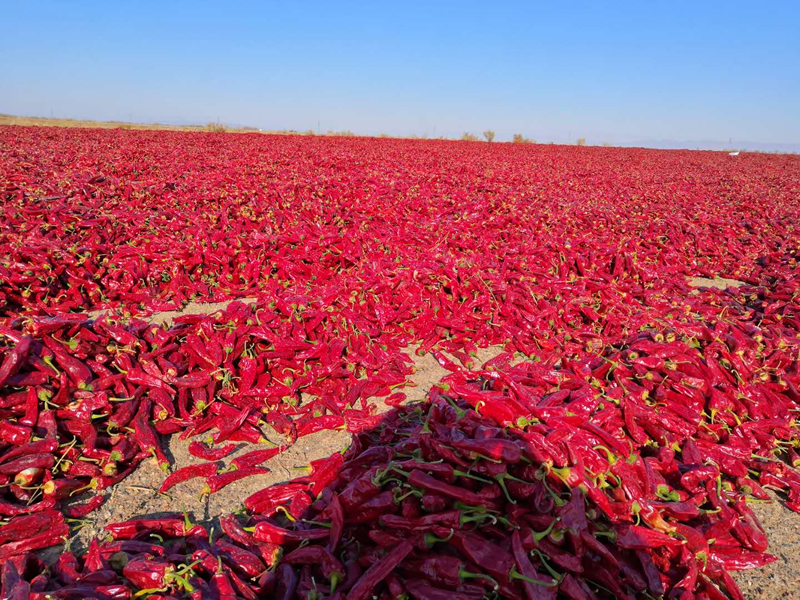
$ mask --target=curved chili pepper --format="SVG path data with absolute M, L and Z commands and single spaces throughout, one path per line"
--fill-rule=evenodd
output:
M 177 484 L 186 481 L 190 479 L 199 477 L 208 478 L 217 473 L 217 464 L 212 462 L 186 466 L 178 469 L 170 474 L 163 482 L 158 491 L 163 494 Z
M 269 469 L 261 467 L 251 467 L 247 468 L 217 474 L 207 477 L 202 494 L 205 495 L 215 493 L 224 487 L 241 479 L 252 476 L 269 474 L 271 472 Z
M 32 339 L 28 336 L 21 336 L 15 347 L 6 354 L 0 367 L 0 387 L 3 387 L 9 379 L 17 374 L 27 360 L 32 344 Z
M 277 446 L 279 447 L 259 450 L 255 450 L 239 456 L 235 458 L 231 461 L 231 465 L 236 467 L 238 469 L 246 469 L 258 466 L 276 456 L 285 450 L 286 446 Z
M 332 594 L 336 589 L 337 585 L 344 577 L 344 569 L 342 563 L 331 554 L 329 550 L 322 546 L 309 546 L 298 548 L 287 554 L 282 558 L 282 563 L 291 565 L 296 564 L 307 564 L 320 565 L 324 577 L 329 580 Z
M 404 540 L 382 558 L 370 567 L 360 578 L 350 590 L 347 595 L 347 600 L 367 600 L 376 586 L 390 573 L 412 552 L 414 547 L 408 540 Z
M 301 530 L 289 530 L 282 528 L 267 521 L 257 523 L 253 532 L 253 536 L 257 541 L 278 544 L 286 544 L 299 543 L 305 540 L 315 540 L 327 538 L 330 533 L 328 529 L 320 528 Z
M 227 444 L 219 448 L 210 448 L 204 443 L 197 441 L 192 441 L 187 448 L 189 454 L 195 457 L 208 461 L 218 461 L 226 457 L 236 450 L 236 444 Z

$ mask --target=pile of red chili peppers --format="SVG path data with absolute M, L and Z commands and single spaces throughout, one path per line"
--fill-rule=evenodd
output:
M 3 598 L 418 598 L 742 598 L 729 572 L 768 564 L 767 539 L 749 505 L 777 495 L 800 513 L 800 437 L 795 416 L 800 409 L 799 161 L 794 157 L 685 152 L 382 140 L 14 128 L 0 128 L 0 339 L 0 579 Z M 216 529 L 192 523 L 183 515 L 115 524 L 80 557 L 66 550 L 49 566 L 35 552 L 68 540 L 71 525 L 101 506 L 107 491 L 152 456 L 165 470 L 164 492 L 190 478 L 202 478 L 208 495 L 241 478 L 268 472 L 265 463 L 306 434 L 341 428 L 354 434 L 348 451 L 311 464 L 309 475 L 262 490 L 244 501 L 242 513 L 222 517 Z M 407 403 L 411 346 L 432 354 L 449 373 L 424 400 Z M 181 315 L 169 327 L 147 323 L 152 311 L 181 308 L 186 300 L 212 301 L 256 297 L 256 304 L 234 303 L 212 315 Z M 186 438 L 190 454 L 207 461 L 170 472 L 162 444 L 169 434 Z M 689 287 L 687 277 L 719 275 L 745 283 L 725 290 Z M 278 441 L 219 466 L 237 442 L 263 443 L 266 436 Z M 475 359 L 478 348 L 501 344 L 506 351 L 482 366 Z M 373 398 L 397 409 L 378 415 Z

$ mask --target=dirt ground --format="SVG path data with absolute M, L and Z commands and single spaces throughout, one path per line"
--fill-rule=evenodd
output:
M 769 553 L 777 557 L 777 561 L 765 567 L 732 574 L 747 600 L 770 600 L 800 598 L 800 515 L 791 511 L 778 501 L 769 503 L 760 503 L 752 505 L 753 511 L 760 520 L 769 540 Z
M 156 493 L 165 476 L 153 459 L 146 461 L 130 476 L 106 492 L 106 502 L 87 522 L 70 542 L 72 550 L 83 551 L 93 537 L 104 535 L 104 527 L 111 523 L 144 516 L 155 516 L 186 509 L 194 520 L 215 526 L 219 516 L 238 510 L 247 496 L 270 485 L 287 481 L 304 474 L 303 467 L 312 461 L 346 449 L 351 435 L 345 431 L 323 431 L 300 439 L 296 444 L 263 465 L 271 470 L 268 474 L 248 478 L 230 485 L 219 492 L 200 499 L 204 480 L 196 479 L 177 485 L 166 496 Z M 746 598 L 756 600 L 774 600 L 800 597 L 800 516 L 777 502 L 753 504 L 753 510 L 762 522 L 770 542 L 769 552 L 777 557 L 777 562 L 763 568 L 733 574 Z M 415 371 L 408 379 L 410 385 L 402 389 L 412 401 L 424 398 L 432 386 L 448 374 L 430 353 L 418 357 L 415 346 L 406 349 L 414 364 Z M 209 314 L 225 308 L 227 302 L 201 304 L 191 303 L 183 310 L 156 314 L 147 319 L 150 323 L 169 324 L 179 314 Z M 165 449 L 174 469 L 203 461 L 189 455 L 187 449 L 190 440 L 181 441 L 173 435 Z M 689 283 L 695 287 L 715 287 L 720 289 L 743 284 L 735 280 L 694 278 Z M 476 363 L 482 364 L 504 351 L 499 346 L 479 350 Z M 221 461 L 227 465 L 233 458 L 254 449 L 254 445 L 241 443 L 233 454 Z M 55 560 L 61 549 L 52 548 L 42 553 L 45 560 Z M 379 399 L 372 399 L 379 413 L 390 409 Z M 251 304 L 255 299 L 248 298 L 241 301 Z
M 695 277 L 689 277 L 689 285 L 693 287 L 708 287 L 720 289 L 726 289 L 730 287 L 740 287 L 746 284 L 745 283 L 737 280 L 718 277 L 713 278 Z

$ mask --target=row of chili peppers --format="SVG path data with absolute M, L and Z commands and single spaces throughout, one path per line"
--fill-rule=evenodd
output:
M 106 318 L 91 322 L 81 314 L 17 319 L 0 328 L 0 333 L 10 345 L 0 367 L 0 385 L 4 391 L 0 407 L 0 515 L 11 516 L 49 510 L 89 489 L 100 493 L 129 475 L 143 459 L 153 456 L 165 471 L 170 465 L 162 449 L 162 436 L 180 433 L 183 438 L 205 435 L 222 448 L 212 449 L 196 440 L 189 447 L 189 452 L 207 460 L 218 460 L 234 449 L 230 442 L 269 443 L 274 447 L 240 456 L 222 473 L 207 471 L 209 494 L 243 477 L 265 472 L 259 465 L 301 437 L 324 429 L 345 429 L 355 432 L 375 425 L 380 418 L 365 399 L 375 395 L 390 396 L 390 403 L 406 397 L 391 388 L 403 384 L 410 369 L 399 351 L 387 351 L 352 332 L 339 331 L 335 322 L 320 318 L 322 311 L 278 299 L 273 307 L 233 303 L 215 316 L 185 316 L 167 329 L 137 320 L 125 327 Z M 98 495 L 81 505 L 64 508 L 68 517 L 79 519 L 100 506 L 103 497 Z M 359 349 L 360 354 L 348 354 L 340 333 L 351 349 Z M 177 471 L 169 481 L 188 475 L 190 471 Z
M 478 599 L 486 597 L 567 598 L 575 599 L 653 597 L 742 598 L 728 572 L 769 564 L 765 537 L 742 494 L 720 484 L 719 473 L 701 463 L 691 464 L 684 448 L 681 462 L 666 447 L 644 455 L 614 456 L 622 449 L 588 426 L 565 431 L 563 411 L 542 407 L 541 422 L 510 429 L 472 410 L 453 385 L 448 389 L 434 388 L 428 401 L 391 412 L 380 426 L 356 435 L 347 451 L 312 463 L 310 475 L 259 491 L 245 500 L 246 515 L 221 517 L 219 533 L 177 516 L 129 521 L 108 526 L 109 541 L 94 542 L 82 558 L 63 552 L 50 570 L 32 555 L 20 553 L 5 561 L 2 588 L 12 597 L 53 598 L 129 598 L 134 594 L 157 598 L 434 598 Z M 61 514 L 49 512 L 14 518 L 5 529 L 8 537 L 26 528 L 54 538 Z M 468 383 L 468 398 L 483 397 L 488 408 L 495 393 Z M 608 461 L 599 465 L 598 448 Z
M 598 154 L 593 149 L 576 155 L 567 148 L 532 148 L 520 157 L 520 150 L 501 145 L 485 151 L 456 144 L 425 145 L 394 141 L 235 138 L 215 141 L 201 136 L 2 128 L 0 166 L 3 212 L 0 305 L 3 314 L 119 307 L 132 310 L 177 308 L 188 298 L 221 299 L 253 294 L 271 280 L 319 289 L 338 283 L 341 292 L 369 290 L 365 299 L 384 315 L 358 310 L 376 326 L 392 326 L 396 311 L 424 326 L 435 309 L 440 321 L 460 320 L 469 329 L 495 313 L 487 286 L 498 300 L 525 302 L 531 314 L 529 287 L 543 281 L 568 279 L 571 274 L 607 281 L 635 274 L 645 281 L 681 279 L 683 275 L 722 272 L 756 284 L 773 275 L 777 263 L 792 253 L 794 164 L 789 157 L 748 157 L 734 165 L 713 154 L 663 153 L 634 149 Z M 472 343 L 479 345 L 490 330 L 474 332 Z M 731 189 L 728 177 L 742 184 Z

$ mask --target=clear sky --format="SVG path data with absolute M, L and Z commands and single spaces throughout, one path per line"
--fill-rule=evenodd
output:
M 25 115 L 188 123 L 222 122 L 276 129 L 349 129 L 357 133 L 456 135 L 493 128 L 502 140 L 517 131 L 540 141 L 569 141 L 581 136 L 595 142 L 623 143 L 644 140 L 746 140 L 755 142 L 800 144 L 800 2 L 677 1 L 511 2 L 218 2 L 21 2 L 7 0 L 2 7 L 0 45 L 0 112 Z

